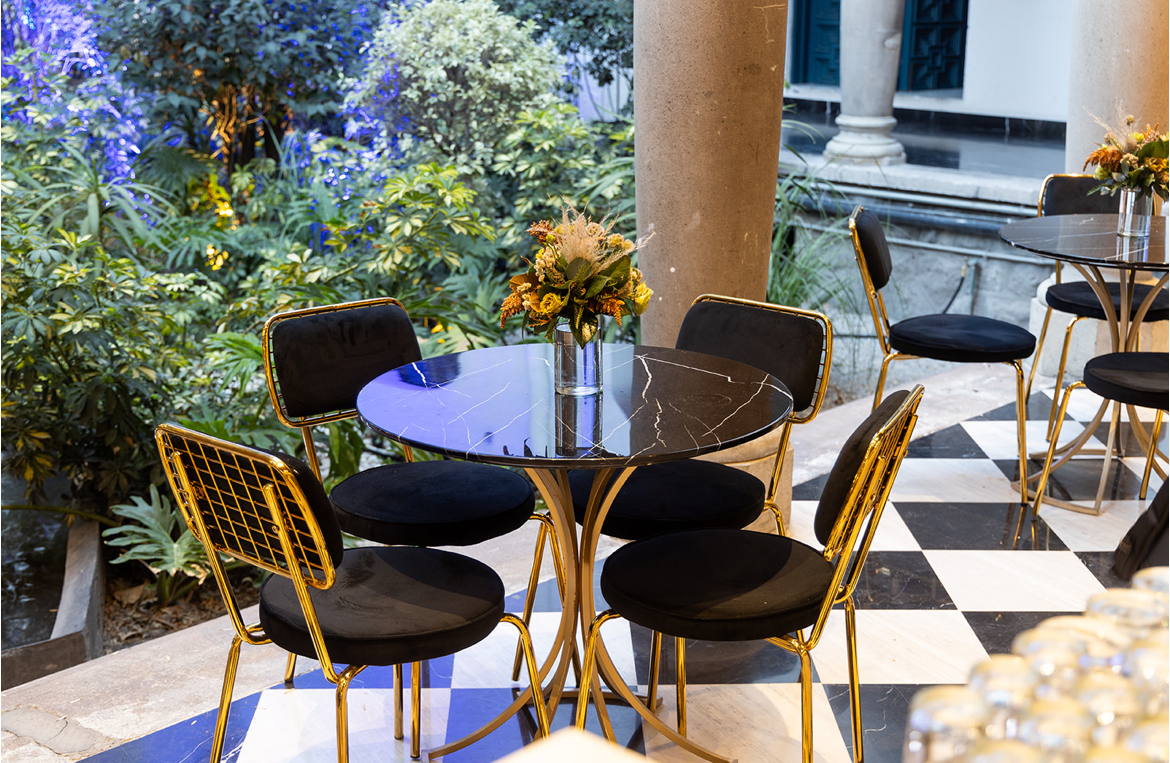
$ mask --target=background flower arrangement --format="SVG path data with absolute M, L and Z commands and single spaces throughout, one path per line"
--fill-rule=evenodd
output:
M 1096 192 L 1112 194 L 1121 189 L 1133 191 L 1142 196 L 1156 195 L 1166 201 L 1168 193 L 1168 176 L 1167 165 L 1168 147 L 1167 134 L 1158 134 L 1158 125 L 1140 130 L 1132 128 L 1136 121 L 1133 116 L 1124 116 L 1123 129 L 1115 130 L 1099 121 L 1106 128 L 1105 141 L 1085 159 L 1084 169 L 1095 165 L 1094 177 L 1103 182 Z
M 592 222 L 584 214 L 566 207 L 562 211 L 562 222 L 554 227 L 552 221 L 538 221 L 527 230 L 543 246 L 526 273 L 513 277 L 510 282 L 511 293 L 501 305 L 500 324 L 502 328 L 509 317 L 523 313 L 525 328 L 542 331 L 550 343 L 558 323 L 568 323 L 577 344 L 582 347 L 596 336 L 601 315 L 612 315 L 620 325 L 623 315 L 642 315 L 653 292 L 643 283 L 641 271 L 632 266 L 630 254 L 642 245 L 646 239 L 635 243 L 611 231 L 613 224 Z

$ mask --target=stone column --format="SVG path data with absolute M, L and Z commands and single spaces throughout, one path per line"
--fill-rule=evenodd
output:
M 1140 128 L 1158 123 L 1164 133 L 1170 125 L 1168 103 L 1170 15 L 1165 0 L 1076 0 L 1075 4 L 1069 73 L 1069 100 L 1066 136 L 1066 171 L 1080 173 L 1086 156 L 1103 140 L 1105 129 L 1096 122 L 1094 115 L 1114 127 L 1119 127 L 1119 111 L 1138 118 Z
M 892 115 L 900 58 L 904 9 L 904 0 L 841 0 L 840 66 L 841 115 L 835 120 L 840 132 L 825 146 L 824 157 L 832 160 L 883 164 L 905 163 L 904 147 L 890 134 L 897 121 Z
M 639 253 L 639 265 L 655 295 L 642 320 L 642 341 L 646 344 L 672 347 L 686 310 L 698 294 L 713 293 L 756 299 L 765 298 L 778 167 L 787 17 L 787 0 L 769 4 L 731 0 L 634 0 L 634 94 L 636 135 L 637 219 L 639 236 L 654 230 L 654 236 Z

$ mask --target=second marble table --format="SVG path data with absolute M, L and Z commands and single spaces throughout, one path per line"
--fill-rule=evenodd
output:
M 587 629 L 594 616 L 593 565 L 600 529 L 614 497 L 637 466 L 705 454 L 746 442 L 779 427 L 792 411 L 792 396 L 778 379 L 754 367 L 708 355 L 673 349 L 627 345 L 604 345 L 603 390 L 599 395 L 576 397 L 554 394 L 551 345 L 529 344 L 476 350 L 428 359 L 382 374 L 363 389 L 356 404 L 361 417 L 373 429 L 399 442 L 451 457 L 524 468 L 536 484 L 552 514 L 566 579 L 563 614 L 554 650 L 540 670 L 553 711 L 563 695 L 578 629 Z M 598 660 L 605 682 L 661 733 L 688 750 L 715 762 L 723 759 L 680 736 L 636 699 L 602 649 Z M 594 470 L 594 485 L 579 536 L 567 475 L 569 468 Z M 495 721 L 471 736 L 432 751 L 433 756 L 452 751 L 489 732 L 529 699 L 525 692 Z

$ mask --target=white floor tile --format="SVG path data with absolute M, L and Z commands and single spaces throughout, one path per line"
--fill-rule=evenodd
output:
M 237 763 L 334 763 L 338 759 L 333 689 L 276 690 L 263 691 L 241 750 Z M 393 739 L 393 692 L 389 690 L 351 689 L 348 694 L 349 752 L 351 763 L 382 763 L 386 761 L 410 762 L 409 699 L 405 711 L 404 726 L 407 734 L 403 740 Z M 443 689 L 423 689 L 422 749 L 443 745 L 446 732 L 450 691 Z
M 989 458 L 1005 460 L 1018 458 L 1018 447 L 1016 439 L 1016 425 L 1014 421 L 969 421 L 962 424 L 963 428 L 979 446 Z M 1027 422 L 1025 429 L 1027 448 L 1030 453 L 1045 452 L 1048 446 L 1047 435 L 1047 421 L 1032 420 Z M 1065 422 L 1057 445 L 1062 445 L 1078 436 L 1083 429 L 1074 422 Z M 1091 437 L 1086 447 L 1103 448 L 1104 444 Z
M 987 657 L 987 653 L 961 612 L 953 610 L 858 610 L 857 615 L 858 668 L 862 684 L 921 684 L 964 683 L 972 666 Z M 831 614 L 820 642 L 811 652 L 820 682 L 843 684 L 849 679 L 843 611 L 835 610 Z
M 902 464 L 891 493 L 891 499 L 896 505 L 899 501 L 908 502 L 984 502 L 1003 503 L 1018 502 L 1020 498 L 1018 490 L 1013 488 L 1008 478 L 993 462 L 985 459 L 917 459 L 905 458 Z
M 1104 501 L 1102 507 L 1104 512 L 1098 517 L 1043 504 L 1038 514 L 1071 551 L 1114 551 L 1120 540 L 1146 506 L 1144 501 Z
M 739 685 L 688 685 L 688 738 L 715 752 L 746 763 L 757 761 L 796 761 L 801 759 L 801 718 L 800 689 L 798 684 L 743 684 Z M 815 763 L 849 763 L 851 759 L 842 737 L 823 687 L 813 684 L 813 746 Z M 647 725 L 645 732 L 645 746 L 649 759 L 671 763 L 692 763 L 699 759 L 681 749 Z M 673 691 L 664 693 L 664 706 L 658 714 L 673 728 L 676 721 Z
M 1102 585 L 1071 551 L 1012 551 L 928 550 L 923 552 L 958 609 L 965 612 L 990 611 L 1024 611 L 1047 612 L 1082 611 L 1089 596 L 1104 589 Z

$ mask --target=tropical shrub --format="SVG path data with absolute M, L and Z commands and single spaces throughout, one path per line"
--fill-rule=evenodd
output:
M 366 52 L 367 64 L 360 78 L 351 84 L 347 105 L 359 123 L 371 126 L 378 134 L 381 146 L 390 148 L 393 140 L 410 161 L 453 164 L 466 174 L 491 166 L 494 155 L 513 128 L 516 114 L 546 102 L 558 81 L 559 60 L 551 45 L 534 42 L 531 23 L 522 23 L 500 11 L 492 0 L 433 0 L 427 3 L 408 2 L 388 11 Z
M 558 51 L 568 58 L 569 67 L 577 78 L 586 73 L 604 87 L 622 76 L 633 68 L 633 0 L 500 0 L 500 9 L 518 18 L 532 20 L 537 32 L 552 41 Z
M 177 125 L 185 133 L 188 145 L 204 153 L 213 153 L 224 161 L 229 173 L 260 155 L 275 159 L 281 136 L 289 130 L 294 116 L 320 119 L 334 114 L 341 103 L 337 83 L 378 21 L 378 3 L 361 0 L 311 0 L 289 3 L 266 0 L 146 0 L 130 3 L 119 0 L 98 0 L 95 4 L 97 43 L 122 70 L 122 78 L 149 99 L 156 126 Z

